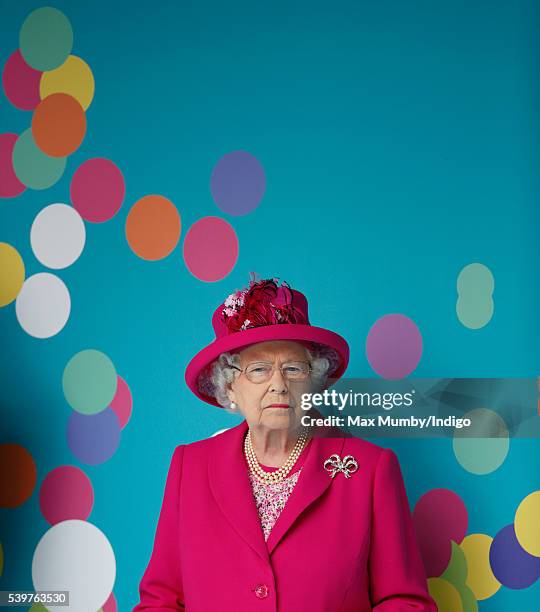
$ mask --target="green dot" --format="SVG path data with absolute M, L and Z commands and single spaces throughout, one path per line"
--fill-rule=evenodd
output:
M 20 51 L 27 64 L 38 71 L 50 71 L 60 66 L 68 58 L 73 46 L 73 30 L 68 18 L 60 11 L 51 7 L 42 7 L 31 12 L 22 24 L 19 36 L 19 43 Z
M 493 274 L 489 268 L 483 264 L 479 263 L 473 263 L 464 267 L 459 274 L 457 281 L 457 289 L 458 293 L 467 295 L 482 296 L 490 297 L 494 290 L 495 283 Z
M 463 612 L 478 612 L 479 608 L 476 598 L 472 590 L 464 582 L 459 584 L 454 584 L 454 585 L 460 594 L 462 602 Z
M 464 551 L 457 543 L 451 540 L 452 552 L 450 561 L 446 569 L 440 577 L 441 578 L 446 580 L 453 584 L 454 586 L 464 584 L 467 578 L 467 563 Z
M 494 301 L 489 297 L 480 299 L 474 296 L 466 295 L 468 296 L 461 295 L 456 304 L 456 313 L 459 320 L 463 325 L 471 329 L 478 329 L 485 326 L 492 319 L 494 312 Z
M 462 416 L 471 420 L 471 426 L 462 430 L 454 429 L 453 448 L 457 460 L 464 469 L 474 474 L 481 475 L 489 474 L 499 468 L 506 458 L 509 451 L 509 432 L 505 422 L 500 415 L 490 409 L 482 408 L 475 408 Z
M 114 365 L 108 356 L 101 352 L 93 349 L 89 349 L 80 352 L 73 356 L 67 364 L 64 370 L 62 382 L 65 397 L 70 406 L 77 412 L 88 415 L 100 412 L 108 407 L 115 395 L 117 386 L 117 374 Z
M 37 146 L 34 140 L 31 129 L 29 128 L 19 136 L 15 144 L 12 155 L 13 169 L 18 179 L 27 187 L 37 190 L 45 189 L 53 185 L 60 179 L 64 172 L 66 164 L 66 157 L 51 157 L 42 152 Z

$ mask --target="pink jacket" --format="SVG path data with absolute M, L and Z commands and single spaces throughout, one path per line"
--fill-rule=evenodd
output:
M 437 606 L 428 593 L 425 572 L 412 523 L 406 492 L 398 460 L 394 452 L 360 438 L 314 437 L 308 449 L 300 478 L 266 542 L 264 538 L 250 484 L 242 447 L 248 424 L 244 422 L 214 437 L 175 448 L 168 473 L 152 554 L 139 586 L 140 600 L 132 612 L 184 610 L 188 612 L 368 612 L 437 611 Z M 348 478 L 340 471 L 332 479 L 323 462 L 335 452 L 341 457 L 352 454 L 360 468 Z

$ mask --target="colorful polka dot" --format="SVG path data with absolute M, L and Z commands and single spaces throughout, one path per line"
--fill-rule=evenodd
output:
M 73 207 L 57 202 L 42 209 L 35 218 L 30 231 L 30 243 L 35 256 L 42 264 L 50 268 L 57 269 L 65 268 L 73 264 L 79 257 L 83 250 L 86 238 L 85 224 L 79 214 Z
M 467 576 L 467 570 L 466 559 L 463 551 L 460 546 L 453 541 L 451 541 L 451 557 L 448 566 L 440 577 L 454 584 L 458 584 L 465 583 Z
M 20 181 L 15 173 L 13 165 L 13 153 L 16 142 L 18 138 L 17 134 L 8 133 L 0 134 L 0 198 L 10 198 L 15 197 L 22 193 L 27 187 Z
M 459 545 L 452 541 L 452 553 L 450 563 L 440 578 L 448 582 L 453 585 L 459 594 L 462 607 L 464 612 L 478 612 L 478 604 L 471 589 L 466 584 L 468 573 L 467 563 L 465 555 L 463 551 Z
M 234 151 L 223 156 L 214 167 L 211 178 L 211 192 L 214 200 L 221 210 L 232 215 L 244 215 L 250 212 L 258 206 L 265 192 L 266 186 L 266 180 L 264 170 L 257 158 L 245 151 Z
M 454 584 L 454 586 L 459 593 L 461 598 L 462 608 L 463 606 L 463 612 L 478 612 L 479 608 L 478 603 L 476 599 L 472 590 L 465 584 Z
M 46 531 L 39 541 L 34 551 L 31 567 L 33 587 L 37 591 L 63 590 L 69 591 L 70 603 L 69 609 L 78 612 L 97 610 L 108 598 L 115 584 L 116 572 L 116 562 L 113 548 L 103 532 L 90 522 L 74 519 L 55 524 Z
M 117 378 L 117 387 L 115 395 L 110 404 L 110 408 L 115 412 L 118 418 L 121 430 L 123 429 L 129 421 L 132 413 L 133 401 L 131 391 L 125 380 L 119 376 Z
M 23 23 L 19 35 L 19 45 L 21 53 L 27 64 L 33 68 L 40 71 L 53 70 L 62 64 L 67 58 L 71 51 L 73 44 L 73 30 L 67 17 L 58 9 L 50 7 L 42 7 L 31 12 Z
M 26 502 L 32 496 L 37 480 L 37 470 L 35 462 L 29 451 L 24 447 L 18 444 L 8 443 L 6 444 L 0 444 L 0 507 L 5 508 L 14 508 Z
M 494 278 L 492 273 L 488 267 L 479 263 L 473 263 L 464 267 L 458 275 L 457 284 L 458 299 L 456 305 L 456 311 L 459 321 L 466 327 L 473 329 L 478 329 L 485 326 L 492 318 L 494 311 L 494 302 L 492 296 L 494 289 Z
M 470 419 L 471 427 L 460 429 L 455 429 L 453 439 L 453 449 L 456 459 L 464 469 L 474 474 L 483 475 L 493 472 L 501 466 L 509 452 L 509 431 L 502 417 L 494 411 L 483 408 L 478 408 L 463 414 L 462 418 Z
M 67 322 L 70 314 L 71 302 L 69 291 L 63 281 L 55 275 L 48 273 L 38 273 L 28 278 L 24 283 L 22 288 L 17 297 L 15 306 L 17 319 L 22 328 L 30 335 L 37 338 L 48 338 L 55 335 L 61 331 Z
M 468 571 L 467 586 L 473 591 L 474 595 L 477 600 L 484 600 L 495 594 L 499 589 L 501 585 L 494 575 L 489 562 L 489 552 L 493 538 L 485 534 L 475 533 L 466 536 L 463 540 L 460 545 L 464 552 L 467 560 Z
M 112 161 L 102 158 L 92 158 L 83 163 L 76 171 L 73 176 L 70 189 L 72 204 L 84 220 L 99 223 L 109 220 L 117 213 L 123 202 L 125 194 L 125 186 L 123 174 Z
M 86 349 L 75 354 L 69 361 L 64 369 L 62 381 L 63 390 L 66 400 L 75 411 L 88 415 L 98 413 L 106 409 L 115 395 L 117 386 L 117 374 L 113 363 L 109 357 L 102 352 L 94 349 Z
M 52 525 L 68 519 L 77 519 L 86 520 L 91 513 L 94 501 L 94 491 L 89 478 L 80 468 L 69 465 L 57 467 L 48 473 L 41 484 L 39 495 L 39 500 L 41 511 L 45 519 Z
M 14 172 L 21 183 L 32 189 L 39 190 L 47 189 L 56 183 L 62 176 L 64 172 L 66 164 L 66 157 L 52 157 L 44 153 L 36 144 L 34 140 L 31 127 L 21 134 L 15 143 L 12 156 Z
M 428 579 L 428 588 L 430 596 L 436 601 L 438 612 L 463 612 L 463 609 L 459 593 L 455 587 L 449 582 L 441 578 L 434 577 Z
M 230 428 L 223 428 L 225 429 L 220 429 L 214 433 L 213 433 L 211 437 L 217 436 L 218 435 L 228 430 Z
M 98 413 L 88 415 L 73 411 L 70 415 L 67 427 L 67 443 L 72 453 L 80 462 L 90 465 L 102 464 L 113 456 L 119 446 L 121 435 L 120 425 L 115 412 L 108 408 Z
M 4 91 L 6 96 L 13 106 L 21 110 L 33 110 L 38 104 L 40 100 L 39 86 L 42 73 L 32 68 L 26 63 L 19 50 L 15 50 L 8 59 L 4 67 L 2 78 Z
M 489 560 L 494 576 L 505 587 L 515 589 L 523 589 L 532 585 L 540 576 L 540 557 L 531 555 L 521 547 L 516 537 L 513 524 L 509 524 L 500 530 L 493 539 L 489 552 Z
M 459 544 L 467 533 L 468 517 L 467 510 L 463 501 L 456 493 L 448 489 L 439 488 L 430 490 L 421 497 L 416 504 L 412 516 L 414 525 L 426 571 L 428 577 L 439 577 L 448 566 L 451 559 L 452 549 L 452 541 Z
M 0 241 L 0 307 L 6 306 L 15 300 L 23 285 L 25 276 L 25 265 L 18 251 L 11 245 Z
M 125 230 L 128 243 L 134 253 L 143 259 L 153 261 L 165 258 L 172 252 L 177 245 L 180 237 L 181 227 L 180 215 L 172 202 L 161 195 L 147 195 L 138 200 L 133 206 L 127 215 Z
M 540 491 L 535 491 L 524 498 L 517 508 L 514 521 L 515 525 L 515 533 L 518 541 L 521 547 L 530 554 L 540 558 Z
M 214 282 L 222 279 L 230 273 L 237 261 L 239 248 L 237 235 L 231 225 L 221 218 L 210 216 L 200 219 L 192 225 L 186 234 L 184 241 L 183 253 L 185 262 L 188 269 L 197 279 L 207 282 Z
M 95 85 L 94 78 L 91 69 L 85 61 L 75 55 L 70 55 L 62 65 L 54 70 L 43 73 L 39 85 L 39 92 L 41 99 L 56 93 L 61 93 L 68 94 L 77 100 L 84 110 L 87 110 L 91 103 L 94 95 Z
M 34 112 L 32 122 L 32 135 L 37 146 L 46 154 L 53 157 L 65 157 L 76 151 L 83 141 L 86 131 L 86 117 L 83 109 L 77 100 L 71 96 L 63 93 L 57 93 L 49 96 L 40 102 Z
M 366 342 L 366 355 L 372 369 L 383 378 L 392 380 L 404 378 L 414 371 L 420 360 L 422 353 L 422 337 L 416 324 L 407 316 L 400 314 L 387 314 L 376 321 L 369 331 Z
M 117 603 L 115 596 L 113 592 L 112 591 L 109 597 L 102 607 L 102 612 L 117 612 L 118 608 Z

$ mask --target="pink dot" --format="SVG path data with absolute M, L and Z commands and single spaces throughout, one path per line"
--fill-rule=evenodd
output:
M 88 221 L 98 223 L 109 220 L 117 213 L 121 206 L 125 195 L 125 187 L 124 178 L 120 170 L 112 161 L 102 158 L 92 158 L 81 164 L 74 174 L 71 183 L 71 200 L 75 209 L 79 212 L 82 218 Z
M 93 488 L 89 479 L 83 471 L 77 467 L 68 465 L 56 468 L 49 472 L 41 484 L 39 496 L 41 511 L 46 520 L 53 525 L 62 521 L 70 519 L 86 520 L 90 514 L 93 506 L 94 498 Z
M 212 282 L 220 280 L 229 274 L 237 261 L 239 248 L 237 235 L 231 225 L 226 221 L 218 217 L 211 216 L 200 219 L 192 225 L 186 234 L 184 242 L 183 253 L 186 265 L 191 273 L 198 279 L 203 281 Z
M 109 597 L 105 603 L 101 608 L 102 612 L 117 612 L 117 602 L 115 598 L 115 596 L 113 592 L 112 591 Z
M 7 98 L 15 107 L 21 110 L 33 110 L 40 101 L 39 85 L 42 73 L 30 67 L 23 58 L 19 50 L 15 50 L 8 59 L 4 67 L 2 78 L 4 90 Z
M 439 577 L 445 570 L 451 558 L 451 539 L 459 545 L 466 535 L 468 523 L 468 515 L 466 507 L 461 498 L 454 492 L 448 489 L 438 488 L 427 492 L 417 502 L 412 515 L 415 530 L 424 563 L 427 577 Z
M 405 377 L 417 367 L 422 354 L 422 339 L 419 329 L 411 319 L 401 314 L 389 314 L 382 317 L 375 322 L 369 331 L 366 342 L 366 353 L 368 361 L 375 372 L 385 379 L 400 379 Z
M 6 198 L 11 197 L 15 197 L 21 193 L 26 189 L 25 185 L 20 182 L 13 169 L 12 155 L 15 144 L 19 135 L 8 133 L 0 134 L 0 197 Z
M 117 385 L 116 392 L 110 404 L 110 408 L 115 412 L 118 417 L 121 429 L 123 429 L 130 419 L 132 411 L 132 395 L 129 387 L 122 377 L 117 376 Z

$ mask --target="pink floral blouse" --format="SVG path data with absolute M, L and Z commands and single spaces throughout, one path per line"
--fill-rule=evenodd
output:
M 264 535 L 265 541 L 267 541 L 271 531 L 299 479 L 302 469 L 311 441 L 309 441 L 299 457 L 292 470 L 287 477 L 279 483 L 267 484 L 258 481 L 250 471 L 249 476 L 255 501 Z M 267 466 L 260 464 L 263 470 L 269 472 L 275 471 L 279 468 Z

